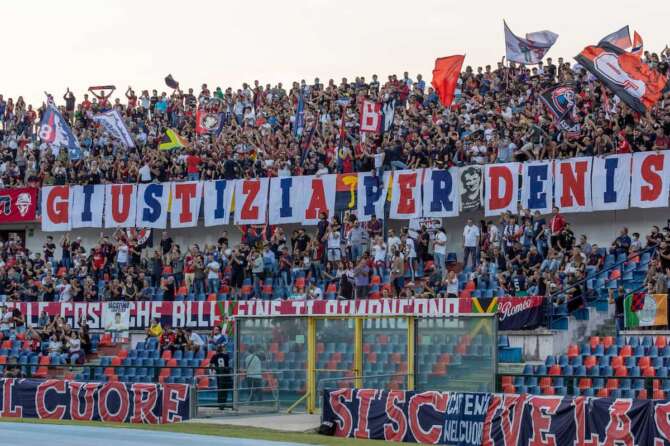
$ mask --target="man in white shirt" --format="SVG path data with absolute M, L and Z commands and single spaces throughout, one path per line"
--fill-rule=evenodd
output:
M 472 219 L 469 218 L 463 232 L 463 237 L 464 241 L 463 244 L 464 250 L 463 267 L 466 267 L 470 256 L 472 259 L 472 269 L 475 270 L 478 263 L 478 250 L 480 239 L 480 231 L 478 226 L 473 223 Z
M 389 229 L 388 231 L 388 235 L 387 242 L 389 252 L 393 252 L 400 246 L 401 242 L 401 241 L 400 237 L 398 237 L 393 229 Z
M 440 275 L 444 274 L 446 265 L 447 237 L 443 227 L 439 227 L 436 231 L 434 240 L 433 249 L 435 264 L 436 268 Z
M 207 270 L 207 274 L 209 293 L 218 293 L 220 283 L 219 279 L 220 263 L 216 261 L 212 255 L 209 255 L 209 260 L 206 266 Z

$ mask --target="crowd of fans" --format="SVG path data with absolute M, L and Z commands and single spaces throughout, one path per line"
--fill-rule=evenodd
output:
M 390 76 L 386 79 L 357 77 L 353 80 L 296 82 L 288 89 L 281 85 L 243 84 L 241 88 L 211 88 L 205 83 L 198 89 L 135 92 L 130 86 L 119 99 L 110 91 L 93 90 L 79 98 L 68 88 L 59 107 L 69 121 L 84 151 L 80 160 L 70 160 L 66 149 L 55 149 L 40 140 L 39 123 L 47 101 L 39 106 L 27 105 L 22 97 L 5 99 L 0 94 L 0 148 L 2 155 L 0 186 L 152 181 L 256 177 L 362 171 L 377 169 L 432 167 L 441 168 L 458 165 L 667 149 L 670 144 L 670 101 L 663 99 L 645 116 L 638 116 L 609 93 L 582 68 L 560 58 L 555 64 L 550 57 L 545 63 L 532 68 L 499 63 L 497 67 L 467 67 L 461 76 L 455 105 L 444 109 L 432 87 L 419 75 Z M 539 92 L 557 82 L 573 83 L 576 93 L 576 109 L 582 130 L 577 138 L 565 138 L 539 100 Z M 359 106 L 365 98 L 386 103 L 396 101 L 393 125 L 386 133 L 361 137 L 359 130 Z M 137 146 L 130 150 L 109 136 L 92 118 L 97 112 L 111 108 L 120 111 Z M 224 123 L 218 133 L 197 135 L 195 120 L 198 107 L 221 114 Z M 166 127 L 174 128 L 189 143 L 186 150 L 161 151 L 156 148 Z M 655 70 L 668 73 L 670 53 L 667 49 L 660 54 L 646 52 L 643 59 Z M 304 105 L 304 128 L 296 128 L 296 110 L 301 101 Z
M 164 230 L 150 245 L 151 236 L 138 241 L 138 233 L 119 230 L 110 236 L 102 234 L 95 246 L 83 246 L 80 238 L 73 240 L 66 234 L 58 240 L 48 236 L 41 252 L 29 252 L 17 236 L 0 245 L 0 301 L 82 302 L 87 301 L 276 299 L 337 299 L 395 297 L 458 297 L 470 282 L 493 295 L 552 295 L 563 289 L 568 300 L 581 295 L 587 273 L 602 269 L 606 257 L 634 259 L 648 247 L 657 247 L 647 282 L 650 288 L 667 292 L 667 274 L 670 267 L 670 228 L 655 227 L 643 238 L 623 227 L 610 246 L 593 245 L 585 234 L 576 234 L 556 207 L 549 217 L 523 210 L 516 215 L 504 214 L 497 220 L 474 222 L 470 218 L 461 233 L 447 231 L 435 221 L 424 221 L 416 227 L 388 228 L 377 217 L 366 223 L 358 222 L 353 215 L 345 214 L 342 223 L 337 216 L 330 221 L 323 215 L 313 234 L 300 227 L 287 235 L 282 227 L 244 226 L 240 243 L 230 243 L 227 231 L 223 230 L 216 244 L 181 246 Z M 447 240 L 462 241 L 462 251 L 447 253 Z
M 120 99 L 113 96 L 114 90 L 91 90 L 81 98 L 68 89 L 60 107 L 84 150 L 81 159 L 71 160 L 66 149 L 56 150 L 40 140 L 39 121 L 47 105 L 37 107 L 0 95 L 1 147 L 0 186 L 159 181 L 293 175 L 461 165 L 665 149 L 670 148 L 670 97 L 663 98 L 643 117 L 629 109 L 583 69 L 561 58 L 555 63 L 551 60 L 532 68 L 499 63 L 496 67 L 466 68 L 460 78 L 455 105 L 445 109 L 421 75 L 353 80 L 298 82 L 289 87 L 245 83 L 238 89 L 201 86 L 200 91 L 173 89 L 170 93 L 144 90 L 139 95 L 129 86 Z M 80 238 L 66 234 L 58 239 L 48 236 L 41 252 L 28 252 L 19 237 L 11 237 L 0 246 L 0 299 L 12 301 L 78 301 L 167 299 L 330 298 L 460 295 L 465 281 L 485 281 L 494 294 L 544 294 L 580 282 L 587 266 L 601 266 L 603 252 L 590 245 L 585 235 L 577 236 L 556 209 L 549 218 L 523 210 L 517 215 L 503 215 L 498 221 L 468 222 L 462 233 L 466 277 L 446 267 L 462 255 L 447 252 L 447 240 L 462 237 L 431 224 L 393 231 L 379 218 L 363 224 L 347 213 L 330 221 L 323 215 L 314 234 L 301 229 L 287 235 L 282 227 L 244 227 L 241 244 L 231 245 L 225 230 L 214 245 L 179 246 L 167 232 L 147 240 L 139 233 L 120 230 L 101 237 L 94 246 L 83 246 Z M 559 130 L 539 100 L 539 93 L 556 82 L 569 82 L 575 87 L 580 136 L 570 138 Z M 392 128 L 382 134 L 361 137 L 359 130 L 359 102 L 366 99 L 396 104 Z M 120 111 L 137 147 L 124 148 L 93 121 L 93 115 L 109 107 Z M 218 133 L 197 135 L 195 119 L 199 108 L 221 114 L 223 124 Z M 189 144 L 184 150 L 163 151 L 156 149 L 164 128 L 173 127 Z M 639 250 L 644 245 L 635 234 L 620 234 L 617 247 L 605 247 L 615 253 Z M 653 69 L 668 74 L 670 50 L 659 54 L 646 52 L 643 58 Z M 296 109 L 304 104 L 304 129 L 296 128 Z

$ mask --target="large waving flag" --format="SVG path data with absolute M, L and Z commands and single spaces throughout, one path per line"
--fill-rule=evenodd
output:
M 629 26 L 627 25 L 620 29 L 604 37 L 600 40 L 599 45 L 604 42 L 607 42 L 621 49 L 629 49 L 632 45 L 630 37 Z
M 635 31 L 634 34 L 633 44 L 630 53 L 638 56 L 642 56 L 643 52 L 643 41 L 641 37 L 638 33 L 639 32 Z
M 165 130 L 165 131 L 159 143 L 159 150 L 165 150 L 180 149 L 186 147 L 188 143 L 174 130 L 169 128 Z
M 525 38 L 518 37 L 511 31 L 504 21 L 504 26 L 506 50 L 506 58 L 510 61 L 525 64 L 536 64 L 543 59 L 543 58 L 556 41 L 558 37 L 558 34 L 545 30 L 526 34 Z
M 109 110 L 94 116 L 93 120 L 104 127 L 107 132 L 117 139 L 120 140 L 123 145 L 129 148 L 135 147 L 134 142 L 122 118 L 117 110 Z
M 598 45 L 586 47 L 581 53 L 576 56 L 575 60 L 602 82 L 625 103 L 639 113 L 644 113 L 658 101 L 667 87 L 668 79 L 657 71 L 652 69 L 637 56 L 627 52 L 619 47 L 608 42 L 601 41 Z
M 79 160 L 81 157 L 81 148 L 78 141 L 67 122 L 59 112 L 54 105 L 48 105 L 46 110 L 43 115 L 40 125 L 40 130 L 39 135 L 42 141 L 47 143 L 56 148 L 66 147 L 68 150 L 70 160 Z
M 456 89 L 465 55 L 455 55 L 436 59 L 435 63 L 435 67 L 433 71 L 433 78 L 431 84 L 436 91 L 441 102 L 444 107 L 449 107 L 452 103 L 454 99 L 454 93 Z

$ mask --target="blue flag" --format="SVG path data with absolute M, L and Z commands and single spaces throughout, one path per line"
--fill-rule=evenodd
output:
M 81 148 L 75 136 L 67 122 L 59 112 L 53 105 L 49 105 L 43 115 L 40 125 L 39 135 L 42 141 L 56 148 L 66 147 L 68 150 L 70 160 L 79 160 L 81 157 Z
M 301 92 L 299 96 L 298 104 L 295 117 L 294 128 L 294 135 L 296 138 L 300 138 L 304 131 L 305 122 L 304 111 L 304 104 L 303 93 Z

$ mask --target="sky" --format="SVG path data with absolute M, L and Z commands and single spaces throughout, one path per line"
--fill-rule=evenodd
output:
M 79 99 L 90 85 L 116 85 L 119 95 L 130 85 L 139 94 L 142 89 L 169 91 L 162 80 L 170 72 L 183 88 L 198 89 L 202 85 L 239 88 L 243 82 L 282 83 L 289 86 L 292 81 L 304 79 L 311 83 L 316 76 L 323 82 L 331 78 L 379 75 L 381 79 L 408 71 L 413 78 L 420 72 L 429 82 L 435 58 L 455 54 L 466 54 L 465 66 L 495 65 L 504 54 L 503 18 L 516 35 L 547 29 L 559 34 L 559 39 L 547 56 L 571 58 L 587 45 L 596 43 L 601 37 L 627 24 L 643 36 L 646 50 L 661 51 L 670 41 L 670 1 L 564 0 L 557 2 L 518 0 L 414 1 L 378 0 L 257 0 L 249 1 L 61 0 L 57 1 L 22 0 L 3 3 L 1 15 L 3 41 L 0 68 L 0 92 L 5 98 L 23 95 L 28 103 L 41 104 L 45 90 L 60 98 L 68 86 Z

